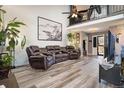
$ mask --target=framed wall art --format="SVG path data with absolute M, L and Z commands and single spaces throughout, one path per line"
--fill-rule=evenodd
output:
M 41 17 L 38 16 L 38 40 L 47 41 L 62 41 L 62 24 L 58 22 L 45 18 Z
M 100 45 L 104 45 L 104 37 L 102 36 L 98 36 L 98 44 Z

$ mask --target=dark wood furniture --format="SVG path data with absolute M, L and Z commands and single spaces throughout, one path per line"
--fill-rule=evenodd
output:
M 112 84 L 117 85 L 122 85 L 121 79 L 122 81 L 121 72 L 121 65 L 116 65 L 115 63 L 114 67 L 110 68 L 111 69 L 105 70 L 100 64 L 99 67 L 99 82 L 101 82 L 101 78 L 102 79 Z
M 101 78 L 102 79 L 108 82 L 116 85 L 120 85 L 124 84 L 124 46 L 122 46 L 121 53 L 121 64 L 120 65 L 114 64 L 114 67 L 110 68 L 112 69 L 105 70 L 100 64 L 99 67 L 99 82 L 101 82 Z
M 14 74 L 10 71 L 8 78 L 0 80 L 0 85 L 4 85 L 6 88 L 18 88 L 19 87 L 16 79 Z

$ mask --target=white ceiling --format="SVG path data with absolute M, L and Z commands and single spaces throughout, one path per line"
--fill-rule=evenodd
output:
M 91 5 L 76 5 L 77 11 L 84 10 L 85 10 L 91 7 L 89 6 Z
M 81 30 L 88 33 L 98 32 L 102 31 L 100 32 L 108 30 L 110 27 L 118 25 L 124 24 L 124 20 L 115 20 L 117 21 L 112 21 L 101 23 L 88 26 L 78 28 L 78 30 L 80 30 L 81 32 Z
M 110 18 L 109 19 L 109 21 L 107 17 L 104 21 L 104 19 L 100 19 L 101 21 L 98 20 L 84 23 L 81 24 L 68 27 L 67 30 L 77 32 L 82 31 L 88 33 L 101 32 L 106 31 L 111 27 L 118 25 L 120 25 L 124 24 L 124 19 L 123 15 L 120 16 L 115 19 L 114 17 L 113 19 L 112 18 L 112 17 Z

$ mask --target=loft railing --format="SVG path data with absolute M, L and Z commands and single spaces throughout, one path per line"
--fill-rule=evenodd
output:
M 100 6 L 101 8 L 101 14 L 98 14 L 96 10 L 94 9 L 91 16 L 89 18 L 88 15 L 88 11 L 83 13 L 81 13 L 82 17 L 82 19 L 78 19 L 80 20 L 76 19 L 71 18 L 73 19 L 69 19 L 69 26 L 81 23 L 85 22 L 90 21 L 101 19 L 107 17 L 116 15 L 124 13 L 124 5 L 102 5 Z
M 124 5 L 112 5 L 108 6 L 108 15 L 116 15 L 124 12 Z

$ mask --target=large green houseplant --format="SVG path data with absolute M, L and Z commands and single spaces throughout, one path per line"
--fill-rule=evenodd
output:
M 17 21 L 17 18 L 15 18 L 11 20 L 6 24 L 5 25 L 1 15 L 0 13 L 0 42 L 1 50 L 2 50 L 0 54 L 0 74 L 3 74 L 3 77 L 7 77 L 5 76 L 9 74 L 7 74 L 9 69 L 11 66 L 13 58 L 12 52 L 15 50 L 16 45 L 18 45 L 18 41 L 20 32 L 19 28 L 24 25 L 25 25 L 23 22 Z M 26 38 L 25 35 L 21 42 L 21 47 L 24 48 L 26 42 Z M 0 10 L 3 14 L 3 15 L 7 12 L 4 10 L 0 9 Z M 3 53 L 3 52 L 7 52 L 8 53 Z M 3 50 L 6 49 L 6 51 Z M 7 73 L 4 73 L 5 72 Z
M 71 46 L 75 46 L 73 47 L 77 48 L 76 38 L 76 34 L 74 33 L 68 33 L 67 36 Z
M 79 44 L 76 43 L 76 33 L 72 32 L 74 33 L 68 33 L 67 36 L 68 37 L 69 45 L 74 46 L 77 50 L 79 48 Z
M 11 64 L 11 61 L 12 63 L 13 57 L 12 56 L 8 54 L 5 54 L 1 56 L 0 61 L 0 79 L 3 79 L 8 77 L 8 74 L 11 67 L 10 68 Z
M 69 42 L 71 42 L 72 43 L 74 38 L 74 34 L 72 33 L 68 33 L 67 35 Z

